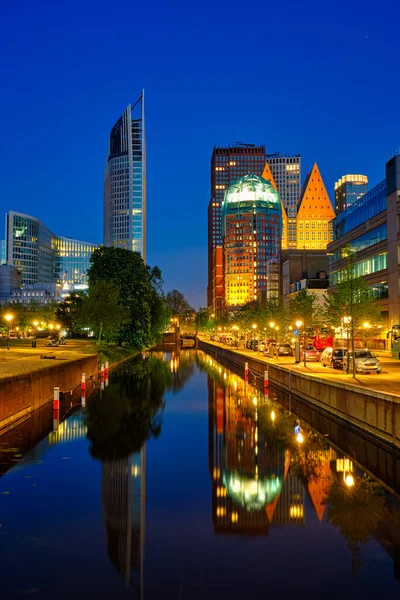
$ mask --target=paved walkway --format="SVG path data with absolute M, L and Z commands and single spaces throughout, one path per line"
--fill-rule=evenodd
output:
M 46 347 L 47 341 L 43 340 L 37 340 L 37 347 L 33 348 L 28 345 L 19 346 L 13 346 L 11 339 L 9 351 L 5 346 L 0 346 L 0 380 L 7 377 L 21 375 L 59 365 L 61 361 L 70 361 L 75 360 L 89 354 L 91 343 L 85 340 L 72 341 L 63 346 L 55 347 Z M 56 359 L 41 359 L 41 355 L 49 356 L 54 355 Z
M 205 342 L 254 359 L 255 358 L 268 364 L 273 364 L 277 365 L 313 376 L 335 381 L 336 383 L 341 382 L 359 387 L 393 395 L 398 395 L 400 398 L 400 361 L 388 357 L 386 353 L 377 353 L 382 366 L 382 374 L 357 375 L 355 380 L 351 374 L 345 374 L 340 370 L 328 368 L 324 368 L 320 362 L 308 362 L 306 368 L 302 363 L 296 364 L 293 357 L 280 357 L 273 359 L 264 356 L 260 353 L 245 349 L 238 349 L 199 337 Z

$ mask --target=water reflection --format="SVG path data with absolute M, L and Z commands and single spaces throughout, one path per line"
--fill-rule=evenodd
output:
M 146 478 L 146 441 L 152 437 L 158 437 L 161 432 L 164 407 L 163 397 L 166 389 L 171 383 L 171 374 L 166 363 L 155 358 L 145 357 L 125 363 L 111 374 L 109 386 L 105 386 L 98 395 L 89 400 L 85 416 L 90 454 L 96 459 L 102 461 L 102 492 L 103 514 L 107 550 L 110 561 L 123 579 L 126 585 L 132 587 L 141 599 L 143 593 L 145 534 Z
M 345 540 L 351 555 L 352 573 L 356 575 L 362 562 L 361 548 L 376 538 L 394 559 L 395 576 L 399 579 L 400 521 L 396 521 L 400 515 L 400 504 L 397 498 L 389 494 L 345 454 L 330 444 L 328 438 L 315 431 L 291 412 L 252 386 L 245 384 L 243 380 L 206 355 L 199 355 L 197 359 L 200 368 L 208 373 L 209 439 L 209 469 L 212 481 L 212 504 L 214 529 L 217 534 L 268 535 L 269 529 L 277 525 L 306 525 L 306 504 L 308 500 L 320 523 L 327 522 L 336 527 Z M 389 534 L 388 525 L 396 522 L 396 527 Z M 393 514 L 395 506 L 397 518 Z

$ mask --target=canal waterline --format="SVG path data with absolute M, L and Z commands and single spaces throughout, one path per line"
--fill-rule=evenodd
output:
M 2 598 L 18 598 L 30 595 L 40 598 L 89 597 L 109 598 L 231 598 L 272 593 L 301 597 L 321 591 L 325 597 L 376 596 L 377 591 L 399 594 L 400 507 L 396 479 L 386 483 L 391 494 L 369 478 L 365 480 L 357 455 L 358 444 L 348 455 L 324 435 L 320 435 L 281 404 L 252 387 L 202 352 L 184 351 L 176 355 L 136 359 L 110 375 L 108 388 L 95 390 L 87 400 L 87 408 L 68 415 L 55 433 L 49 417 L 43 418 L 43 440 L 37 430 L 30 443 L 28 427 L 0 439 L 1 454 L 7 458 L 0 484 L 0 589 Z M 294 428 L 299 428 L 305 440 L 299 445 Z

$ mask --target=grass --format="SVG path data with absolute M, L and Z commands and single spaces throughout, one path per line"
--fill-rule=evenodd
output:
M 82 348 L 81 352 L 84 354 L 98 354 L 99 364 L 104 363 L 108 361 L 110 365 L 135 355 L 140 352 L 138 349 L 130 347 L 119 346 L 115 344 L 110 344 L 103 342 L 99 343 L 93 342 L 93 343 Z

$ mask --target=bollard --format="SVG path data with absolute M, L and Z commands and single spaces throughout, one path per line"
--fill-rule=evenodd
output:
M 59 387 L 54 387 L 53 404 L 54 411 L 55 410 L 59 410 Z
M 105 387 L 108 387 L 109 383 L 109 381 L 108 376 L 105 380 Z
M 102 376 L 101 383 L 101 390 L 104 390 L 105 385 L 104 384 L 104 379 Z
M 264 394 L 267 394 L 268 396 L 268 383 L 269 385 L 268 376 L 268 370 L 264 371 Z
M 109 369 L 109 363 L 107 360 L 105 363 L 105 376 L 108 377 Z
M 245 381 L 247 384 L 248 380 L 248 373 L 249 371 L 248 366 L 248 362 L 245 362 Z
M 82 389 L 81 392 L 81 402 L 82 408 L 85 408 L 86 406 L 86 394 L 85 389 Z
M 104 364 L 101 364 L 101 370 L 100 374 L 101 372 L 101 376 L 103 379 L 104 375 Z
M 59 426 L 59 409 L 54 409 L 53 412 L 53 431 L 57 431 Z
M 84 391 L 85 391 L 86 383 L 86 374 L 84 373 L 82 373 L 81 384 L 81 390 Z

